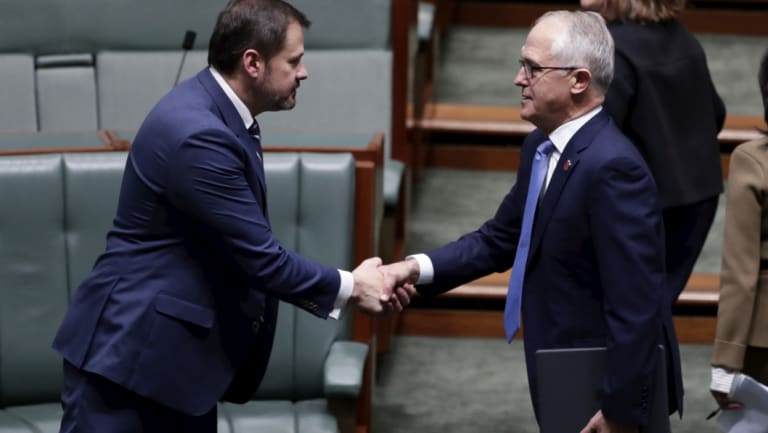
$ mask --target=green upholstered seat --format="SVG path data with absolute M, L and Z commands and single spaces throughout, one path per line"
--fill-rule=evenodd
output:
M 127 152 L 90 152 L 0 157 L 0 255 L 0 433 L 57 432 L 60 418 L 61 358 L 49 347 L 71 294 L 87 274 L 101 252 L 114 215 Z M 274 350 L 263 385 L 252 401 L 243 405 L 221 404 L 218 424 L 220 433 L 261 432 L 311 433 L 338 432 L 336 418 L 329 408 L 329 400 L 339 398 L 354 412 L 355 398 L 360 391 L 368 346 L 350 340 L 351 311 L 338 320 L 322 320 L 285 302 L 280 307 Z M 269 194 L 268 205 L 274 234 L 287 247 L 327 265 L 349 268 L 353 261 L 355 190 L 355 166 L 352 154 L 266 153 L 264 157 Z
M 127 157 L 127 152 L 89 152 L 63 154 L 64 173 L 63 186 L 66 199 L 64 207 L 66 226 L 68 259 L 67 263 L 68 279 L 68 286 L 72 292 L 85 278 L 91 270 L 98 255 L 104 251 L 106 243 L 106 235 L 111 226 L 115 215 L 122 177 Z
M 50 344 L 67 307 L 67 259 L 64 211 L 62 155 L 43 155 L 34 157 L 12 156 L 0 158 L 0 196 L 2 200 L 0 207 L 0 407 L 56 401 L 62 381 L 61 358 L 50 349 Z
M 0 77 L 4 77 L 0 82 L 0 127 L 0 131 L 37 131 L 37 118 L 35 92 L 34 56 L 26 53 L 1 53 L 0 58 Z

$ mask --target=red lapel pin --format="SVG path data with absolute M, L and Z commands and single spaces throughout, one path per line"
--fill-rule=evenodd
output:
M 566 160 L 563 165 L 563 169 L 564 171 L 568 171 L 569 170 L 571 166 L 571 162 L 570 160 Z

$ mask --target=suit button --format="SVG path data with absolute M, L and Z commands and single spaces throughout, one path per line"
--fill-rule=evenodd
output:
M 258 319 L 252 322 L 252 330 L 254 334 L 258 334 L 258 333 L 260 329 L 261 325 L 264 321 L 263 317 L 259 317 Z

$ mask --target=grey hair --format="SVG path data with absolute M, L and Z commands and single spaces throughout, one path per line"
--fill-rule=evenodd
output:
M 589 69 L 592 74 L 592 80 L 595 90 L 604 95 L 607 91 L 613 78 L 614 66 L 614 42 L 602 16 L 595 12 L 589 11 L 561 11 L 549 11 L 537 19 L 534 25 L 548 19 L 554 19 L 563 24 L 565 28 L 555 36 L 551 48 L 551 55 L 564 66 L 577 66 Z

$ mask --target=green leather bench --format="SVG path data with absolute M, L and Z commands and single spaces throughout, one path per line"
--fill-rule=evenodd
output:
M 217 14 L 226 4 L 227 0 L 112 0 L 108 2 L 73 0 L 48 2 L 44 8 L 25 0 L 8 0 L 7 13 L 0 15 L 0 117 L 0 132 L 117 130 L 121 136 L 135 132 L 152 106 L 173 87 L 178 72 L 182 81 L 207 66 L 207 46 Z M 406 4 L 389 0 L 336 0 L 324 2 L 313 0 L 291 0 L 313 21 L 305 37 L 305 61 L 311 77 L 301 85 L 297 107 L 289 112 L 264 114 L 259 118 L 266 138 L 271 131 L 282 131 L 304 137 L 300 147 L 323 147 L 313 137 L 319 133 L 365 135 L 384 134 L 383 197 L 387 215 L 381 254 L 391 261 L 401 256 L 406 242 L 409 178 L 405 162 L 407 151 L 405 127 L 407 83 L 407 46 L 396 54 L 396 21 L 408 21 L 408 17 L 396 12 Z M 179 47 L 187 30 L 196 31 L 197 37 L 193 49 L 184 55 Z M 28 141 L 31 147 L 42 145 Z
M 105 235 L 113 219 L 126 152 L 87 152 L 0 156 L 0 274 L 0 433 L 57 432 L 61 410 L 58 402 L 61 383 L 61 358 L 49 347 L 72 292 L 86 275 L 105 244 Z M 365 380 L 371 372 L 366 367 L 369 345 L 352 340 L 352 321 L 357 317 L 348 310 L 341 321 L 323 321 L 289 304 L 281 304 L 274 350 L 265 379 L 252 401 L 244 405 L 220 404 L 219 432 L 236 433 L 252 431 L 283 433 L 338 432 L 340 418 L 353 428 L 360 401 L 370 389 Z M 349 268 L 358 260 L 356 225 L 356 173 L 360 169 L 351 153 L 267 153 L 264 158 L 269 191 L 269 207 L 275 235 L 289 248 L 325 264 Z

